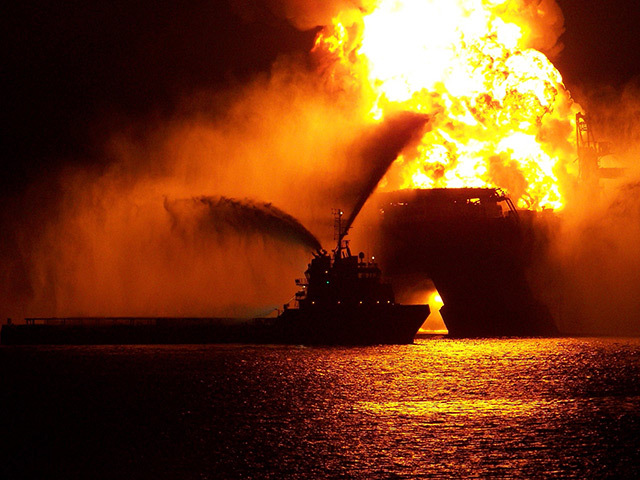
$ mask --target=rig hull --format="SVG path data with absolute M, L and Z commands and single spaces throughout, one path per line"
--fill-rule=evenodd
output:
M 547 307 L 535 298 L 526 275 L 531 256 L 530 246 L 513 205 L 499 205 L 509 199 L 494 189 L 462 189 L 407 190 L 380 195 L 380 207 L 383 212 L 380 235 L 383 265 L 389 276 L 412 274 L 424 275 L 432 280 L 444 302 L 440 312 L 451 337 L 553 336 L 559 333 Z

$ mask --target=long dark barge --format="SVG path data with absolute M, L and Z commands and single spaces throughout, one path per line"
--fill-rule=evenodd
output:
M 69 317 L 27 318 L 25 324 L 3 324 L 0 334 L 0 345 L 112 345 L 177 344 L 289 344 L 312 345 L 352 345 L 409 344 L 413 342 L 418 330 L 428 315 L 428 306 L 408 305 L 410 311 L 401 312 L 390 305 L 383 306 L 366 304 L 340 309 L 333 307 L 317 309 L 301 322 L 299 310 L 288 307 L 279 317 L 255 318 L 203 317 L 186 318 L 152 317 Z M 343 321 L 346 316 L 352 319 L 348 322 Z
M 156 318 L 134 317 L 75 317 L 53 318 L 26 318 L 26 324 L 13 324 L 3 325 L 0 337 L 0 343 L 4 345 L 70 345 L 185 344 L 227 343 L 270 343 L 276 340 L 268 326 L 271 319 L 203 318 Z

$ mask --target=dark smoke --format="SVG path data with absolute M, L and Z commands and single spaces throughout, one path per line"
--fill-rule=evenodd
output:
M 568 332 L 578 331 L 594 334 L 625 335 L 640 335 L 640 243 L 640 181 L 629 180 L 625 182 L 608 197 L 602 198 L 600 206 L 596 203 L 590 208 L 585 208 L 580 217 L 573 219 L 566 219 L 556 246 L 557 261 L 560 266 L 562 285 L 561 291 L 563 309 L 560 320 Z
M 194 227 L 199 232 L 206 232 L 224 236 L 230 233 L 238 235 L 263 235 L 272 236 L 280 240 L 302 245 L 315 250 L 321 249 L 321 245 L 315 236 L 293 217 L 269 203 L 255 202 L 248 199 L 239 200 L 222 196 L 200 196 L 187 199 L 169 200 L 165 197 L 164 206 L 171 216 L 174 227 L 181 228 Z
M 600 166 L 615 169 L 622 174 L 618 178 L 600 178 L 595 185 L 581 184 L 579 194 L 561 216 L 561 223 L 554 231 L 549 269 L 544 274 L 548 303 L 556 307 L 559 326 L 566 332 L 615 335 L 640 335 L 640 219 L 640 133 L 640 80 L 636 79 L 619 88 L 601 85 L 581 92 L 595 140 L 609 143 L 612 154 L 600 158 Z
M 547 250 L 535 255 L 536 260 L 531 267 L 532 286 L 551 311 L 560 331 L 565 334 L 636 336 L 640 334 L 640 227 L 640 171 L 633 176 L 612 180 L 610 185 L 601 184 L 599 189 L 591 189 L 582 203 L 556 215 L 538 215 L 537 220 L 537 229 L 541 245 L 546 245 Z

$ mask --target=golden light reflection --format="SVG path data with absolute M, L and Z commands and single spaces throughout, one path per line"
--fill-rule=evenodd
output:
M 481 399 L 474 398 L 470 399 L 432 400 L 408 401 L 387 401 L 383 402 L 367 401 L 356 402 L 355 408 L 376 415 L 406 415 L 427 417 L 433 420 L 443 416 L 461 416 L 472 415 L 477 417 L 479 415 L 509 417 L 525 416 L 538 414 L 541 409 L 551 407 L 554 402 L 543 400 L 520 400 L 503 398 L 493 399 Z

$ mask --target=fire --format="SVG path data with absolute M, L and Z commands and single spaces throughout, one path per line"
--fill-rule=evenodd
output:
M 446 326 L 440 313 L 440 309 L 443 307 L 444 303 L 439 293 L 435 288 L 427 293 L 426 298 L 423 302 L 428 304 L 430 308 L 430 314 L 420 329 L 420 333 L 446 334 L 447 330 Z
M 379 0 L 371 11 L 342 12 L 317 36 L 315 50 L 329 59 L 330 78 L 341 88 L 356 92 L 362 98 L 366 114 L 373 120 L 381 120 L 391 111 L 406 110 L 431 115 L 430 126 L 417 148 L 400 156 L 380 187 L 385 189 L 451 187 L 500 187 L 507 191 L 521 208 L 539 209 L 546 208 L 561 209 L 565 203 L 566 179 L 576 178 L 574 130 L 575 114 L 580 110 L 563 84 L 561 75 L 544 54 L 531 47 L 533 26 L 526 24 L 529 17 L 518 11 L 531 7 L 524 1 L 488 0 Z
M 434 306 L 435 307 L 439 310 L 444 304 L 444 303 L 440 295 L 437 291 L 438 290 L 434 290 L 430 296 L 429 299 L 429 304 Z

